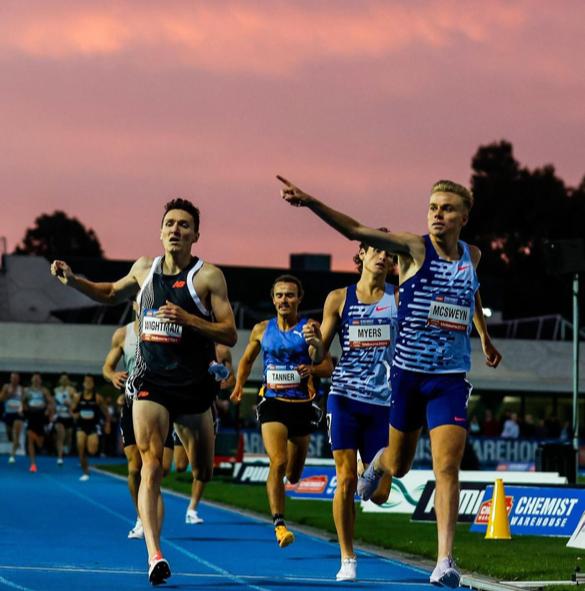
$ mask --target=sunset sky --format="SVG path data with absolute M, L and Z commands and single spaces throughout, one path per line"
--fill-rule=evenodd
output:
M 440 0 L 372 1 L 368 0 L 128 1 L 3 0 L 0 6 L 0 172 L 2 212 L 0 230 L 11 252 L 39 213 L 62 209 L 96 231 L 108 258 L 130 259 L 160 251 L 158 231 L 163 203 L 172 196 L 186 196 L 200 206 L 202 216 L 201 239 L 196 252 L 212 263 L 286 267 L 290 252 L 325 252 L 334 254 L 333 268 L 348 269 L 354 247 L 303 210 L 290 208 L 280 199 L 277 172 L 368 224 L 423 232 L 428 188 L 440 177 L 469 182 L 471 157 L 479 145 L 506 139 L 513 143 L 518 161 L 532 168 L 552 162 L 568 185 L 577 185 L 585 174 L 585 34 L 585 3 L 581 0 L 458 1 Z

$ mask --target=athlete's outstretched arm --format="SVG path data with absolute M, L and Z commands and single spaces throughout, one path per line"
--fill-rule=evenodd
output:
M 230 400 L 236 403 L 239 403 L 243 394 L 243 388 L 251 372 L 254 362 L 261 350 L 261 343 L 268 321 L 263 321 L 255 325 L 251 331 L 250 338 L 243 355 L 239 362 L 236 381 L 233 391 L 230 396 Z
M 232 357 L 230 348 L 224 345 L 215 344 L 216 358 L 217 362 L 223 364 L 229 371 L 228 377 L 220 382 L 220 387 L 222 390 L 226 389 L 235 385 L 235 378 L 233 370 L 232 361 Z
M 137 276 L 149 265 L 149 259 L 146 257 L 142 257 L 135 262 L 127 275 L 115 282 L 93 282 L 74 274 L 69 265 L 63 261 L 59 260 L 54 260 L 49 268 L 52 275 L 57 277 L 61 283 L 73 288 L 94 300 L 100 303 L 111 305 L 117 304 L 127 299 L 133 298 L 139 292 L 140 286 Z
M 225 345 L 230 347 L 235 345 L 237 341 L 237 332 L 233 312 L 229 301 L 225 278 L 221 270 L 206 262 L 199 273 L 207 289 L 214 321 L 208 321 L 196 315 L 189 313 L 179 306 L 169 301 L 159 308 L 158 316 L 165 319 L 191 328 L 204 335 L 217 344 Z M 197 279 L 196 275 L 193 280 Z
M 116 371 L 116 368 L 123 355 L 123 350 L 126 327 L 120 327 L 113 333 L 111 344 L 111 348 L 106 357 L 102 369 L 102 374 L 105 379 L 113 384 L 118 389 L 122 389 L 128 377 L 127 371 Z
M 284 187 L 281 191 L 282 198 L 292 205 L 299 207 L 307 207 L 325 222 L 343 235 L 348 239 L 366 243 L 377 248 L 401 255 L 406 255 L 416 259 L 424 258 L 424 242 L 421 236 L 408 233 L 387 233 L 364 225 L 349 216 L 330 207 L 305 192 L 282 176 L 277 175 L 277 179 L 283 183 Z

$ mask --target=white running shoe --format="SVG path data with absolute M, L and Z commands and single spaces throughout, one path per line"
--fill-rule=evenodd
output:
M 458 588 L 460 584 L 460 574 L 452 557 L 449 556 L 438 562 L 430 577 L 430 583 L 451 588 Z
M 83 482 L 84 482 L 89 480 L 90 476 L 88 474 L 84 474 L 78 479 Z
M 62 458 L 57 458 L 57 465 L 61 466 L 65 463 L 64 462 Z
M 10 455 L 8 461 L 9 464 L 14 464 L 16 462 L 15 457 L 14 455 Z
M 136 522 L 133 528 L 129 531 L 128 535 L 128 539 L 144 539 L 144 532 L 142 523 L 140 518 L 138 516 Z
M 155 557 L 149 561 L 149 565 L 148 578 L 151 585 L 155 586 L 165 582 L 171 575 L 169 563 L 159 554 L 157 557 Z
M 385 448 L 381 448 L 376 454 L 362 475 L 358 478 L 357 493 L 365 501 L 369 500 L 376 490 L 380 480 L 383 475 L 383 471 L 374 469 L 375 464 L 382 454 Z
M 204 520 L 200 517 L 198 515 L 196 510 L 187 510 L 185 517 L 185 523 L 188 524 L 200 524 L 204 522 Z
M 357 560 L 354 556 L 354 558 L 346 558 L 342 560 L 340 569 L 336 575 L 336 581 L 357 581 Z

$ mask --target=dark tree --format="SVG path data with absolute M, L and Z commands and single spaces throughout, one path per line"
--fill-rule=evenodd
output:
M 478 246 L 482 250 L 481 275 L 489 277 L 498 287 L 499 306 L 507 317 L 520 317 L 565 311 L 564 290 L 557 289 L 564 280 L 547 273 L 543 245 L 545 240 L 585 237 L 585 178 L 577 189 L 571 189 L 558 177 L 552 164 L 532 170 L 521 166 L 514 156 L 510 142 L 502 141 L 479 148 L 472 160 L 473 171 L 471 184 L 475 199 L 475 205 L 470 220 L 463 233 L 464 239 Z
M 92 229 L 86 229 L 82 223 L 75 218 L 71 218 L 61 211 L 56 211 L 51 214 L 42 214 L 35 221 L 35 226 L 28 229 L 21 243 L 15 250 L 15 254 L 27 254 L 43 256 L 50 260 L 57 258 L 80 257 L 103 258 L 103 252 L 98 238 Z

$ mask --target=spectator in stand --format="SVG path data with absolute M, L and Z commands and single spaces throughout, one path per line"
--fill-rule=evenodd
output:
M 559 437 L 561 441 L 569 441 L 572 439 L 573 435 L 572 425 L 571 425 L 570 421 L 565 421 L 561 430 L 560 437 Z
M 484 415 L 484 420 L 482 428 L 482 435 L 489 437 L 495 437 L 499 436 L 500 432 L 500 426 L 498 421 L 494 418 L 493 413 L 490 409 L 486 409 Z
M 521 437 L 525 438 L 529 438 L 531 439 L 535 437 L 536 429 L 536 425 L 534 422 L 533 416 L 530 414 L 526 414 L 524 418 L 520 423 L 520 433 Z
M 548 438 L 548 431 L 545 422 L 544 418 L 540 418 L 537 425 L 535 429 L 535 433 L 534 437 L 538 439 L 544 439 Z
M 547 431 L 547 435 L 549 438 L 558 439 L 561 434 L 561 423 L 558 417 L 553 416 L 548 418 L 545 422 Z
M 502 438 L 515 439 L 519 438 L 520 433 L 520 429 L 518 423 L 518 417 L 517 413 L 512 412 L 509 416 L 505 421 L 501 435 Z
M 473 415 L 470 420 L 468 429 L 470 435 L 474 435 L 476 436 L 481 434 L 481 426 L 476 415 Z

